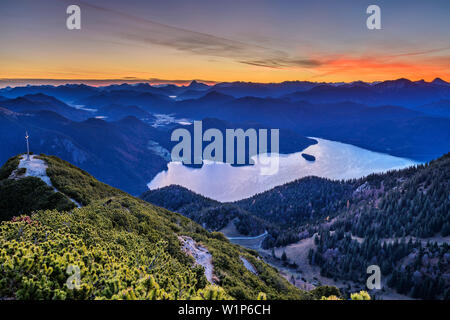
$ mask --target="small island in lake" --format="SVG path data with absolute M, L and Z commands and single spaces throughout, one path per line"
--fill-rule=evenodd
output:
M 314 162 L 316 159 L 313 155 L 305 154 L 307 153 L 303 153 L 301 154 L 304 159 L 308 161 Z

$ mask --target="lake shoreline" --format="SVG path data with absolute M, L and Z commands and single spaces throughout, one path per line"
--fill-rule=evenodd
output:
M 178 162 L 169 162 L 166 170 L 159 172 L 147 186 L 152 190 L 174 184 L 180 185 L 209 198 L 223 202 L 230 202 L 240 200 L 268 190 L 280 185 L 308 176 L 316 176 L 336 180 L 345 180 L 363 177 L 373 173 L 380 173 L 396 169 L 400 169 L 419 164 L 415 161 L 368 150 L 348 144 L 319 138 L 311 137 L 319 142 L 299 152 L 285 155 L 281 154 L 278 156 L 279 166 L 275 173 L 266 175 L 261 173 L 268 169 L 263 164 L 268 162 L 270 155 L 260 155 L 261 160 L 252 166 L 237 167 L 224 163 L 206 161 L 201 168 L 189 168 Z M 301 154 L 307 154 L 314 157 L 314 161 L 306 160 Z

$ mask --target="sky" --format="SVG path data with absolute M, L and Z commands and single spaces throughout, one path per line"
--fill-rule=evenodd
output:
M 65 0 L 0 0 L 0 83 L 69 82 L 139 82 L 143 80 L 153 83 L 184 83 L 193 79 L 212 82 L 232 81 L 275 82 L 298 80 L 325 82 L 376 81 L 401 78 L 430 81 L 438 77 L 450 82 L 450 0 L 368 0 L 317 0 L 313 1 L 261 0 L 193 0 L 189 1 L 173 0 L 156 1 L 150 0 L 93 0 L 89 1 Z M 66 7 L 76 3 L 81 9 L 81 30 L 68 30 L 66 26 Z M 373 3 L 381 8 L 381 30 L 369 30 L 366 25 L 366 9 Z

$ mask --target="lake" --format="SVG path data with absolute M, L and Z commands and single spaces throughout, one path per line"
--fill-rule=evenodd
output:
M 318 144 L 310 146 L 301 152 L 285 155 L 280 155 L 278 173 L 271 175 L 262 175 L 261 165 L 234 167 L 225 163 L 205 162 L 201 169 L 187 167 L 178 162 L 170 162 L 167 170 L 158 173 L 148 186 L 151 190 L 174 184 L 180 185 L 209 198 L 223 202 L 234 201 L 246 198 L 270 189 L 276 186 L 307 176 L 315 176 L 333 179 L 344 179 L 359 178 L 374 173 L 383 172 L 393 169 L 399 169 L 418 164 L 419 163 L 412 160 L 371 151 L 348 144 L 317 138 L 312 138 L 318 141 Z M 302 153 L 314 156 L 314 161 L 303 158 Z

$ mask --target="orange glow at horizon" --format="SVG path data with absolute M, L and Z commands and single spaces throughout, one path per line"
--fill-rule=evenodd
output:
M 450 81 L 450 58 L 444 58 L 435 57 L 419 60 L 384 57 L 355 57 L 343 55 L 319 59 L 320 65 L 311 68 L 289 67 L 272 68 L 261 66 L 247 65 L 231 61 L 210 62 L 197 57 L 171 59 L 169 64 L 176 67 L 167 68 L 150 64 L 139 67 L 138 61 L 132 63 L 128 62 L 124 63 L 107 58 L 107 63 L 93 59 L 89 61 L 78 61 L 66 67 L 64 61 L 43 61 L 39 63 L 33 63 L 34 68 L 25 64 L 17 65 L 0 63 L 1 74 L 0 79 L 17 80 L 23 79 L 60 80 L 102 80 L 121 81 L 125 82 L 130 81 L 161 82 L 185 84 L 194 78 L 210 83 L 239 81 L 267 83 L 289 81 L 336 82 L 350 82 L 359 80 L 369 82 L 405 78 L 415 81 L 420 80 L 431 81 L 438 77 L 446 81 Z M 162 79 L 155 81 L 151 79 Z
M 137 1 L 132 7 L 115 0 L 99 0 L 96 5 L 81 0 L 83 21 L 81 30 L 69 31 L 66 27 L 66 1 L 46 0 L 44 4 L 30 1 L 19 5 L 13 0 L 2 1 L 2 12 L 7 13 L 0 20 L 0 35 L 2 46 L 0 52 L 0 79 L 2 85 L 27 79 L 106 81 L 142 81 L 153 83 L 186 83 L 193 79 L 210 83 L 239 81 L 264 83 L 289 81 L 342 82 L 362 81 L 371 82 L 405 78 L 415 81 L 420 80 L 431 81 L 437 77 L 450 82 L 450 44 L 448 40 L 449 21 L 446 7 L 439 9 L 419 0 L 412 0 L 415 9 L 407 12 L 392 2 L 383 5 L 386 22 L 382 30 L 368 30 L 365 24 L 366 6 L 357 6 L 354 1 L 324 1 L 319 5 L 312 1 L 260 2 L 256 6 L 247 1 L 235 1 L 234 5 L 223 6 L 221 2 L 201 0 L 189 4 L 189 10 L 170 2 Z M 429 13 L 419 19 L 419 12 Z

